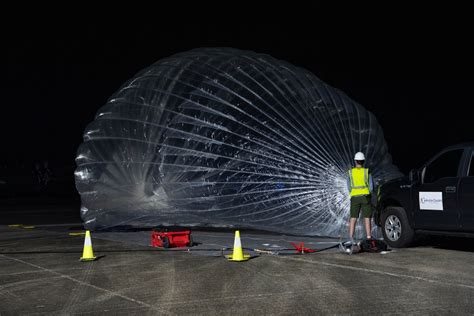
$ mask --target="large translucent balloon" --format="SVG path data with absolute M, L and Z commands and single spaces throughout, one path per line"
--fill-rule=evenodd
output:
M 349 199 L 346 179 L 356 152 L 362 151 L 377 183 L 400 175 L 396 167 L 392 165 L 382 131 L 374 116 L 339 90 L 330 87 L 308 71 L 267 55 L 227 48 L 204 48 L 181 53 L 159 61 L 139 73 L 120 88 L 98 112 L 94 121 L 87 126 L 77 156 L 76 185 L 82 200 L 81 214 L 87 228 L 127 225 L 146 227 L 161 225 L 185 225 L 243 227 L 306 235 L 337 236 L 348 219 Z

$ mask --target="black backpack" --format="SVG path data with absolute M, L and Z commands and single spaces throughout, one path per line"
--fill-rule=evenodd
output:
M 382 252 L 383 251 L 387 251 L 387 245 L 383 240 L 371 239 L 365 239 L 367 240 L 363 240 L 360 244 L 361 252 L 378 253 Z

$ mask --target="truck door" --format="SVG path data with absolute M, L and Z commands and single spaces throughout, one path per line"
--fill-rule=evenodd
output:
M 453 149 L 442 152 L 433 158 L 422 170 L 422 176 L 421 183 L 413 188 L 413 199 L 415 214 L 415 225 L 417 228 L 438 230 L 459 230 L 459 213 L 457 200 L 460 164 L 464 149 Z
M 461 229 L 465 231 L 474 231 L 474 151 L 471 149 L 468 156 L 466 168 L 463 172 L 461 179 L 460 177 L 458 196 L 459 206 L 461 218 L 460 221 Z

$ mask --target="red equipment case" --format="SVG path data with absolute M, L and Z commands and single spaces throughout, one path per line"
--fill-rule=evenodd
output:
M 161 247 L 166 248 L 181 247 L 192 246 L 193 244 L 192 238 L 190 229 L 185 231 L 164 232 L 162 231 L 152 231 L 151 238 L 151 247 Z

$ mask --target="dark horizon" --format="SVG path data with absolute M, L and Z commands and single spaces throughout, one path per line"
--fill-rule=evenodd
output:
M 161 59 L 180 52 L 200 47 L 231 47 L 267 54 L 310 71 L 326 83 L 342 91 L 374 114 L 382 128 L 394 163 L 404 173 L 421 166 L 427 159 L 446 146 L 463 142 L 474 141 L 474 131 L 471 125 L 471 94 L 473 62 L 462 34 L 429 32 L 425 30 L 393 31 L 381 38 L 373 34 L 330 31 L 318 34 L 316 29 L 270 24 L 249 25 L 236 27 L 217 27 L 213 24 L 156 26 L 151 23 L 129 28 L 116 29 L 99 24 L 90 23 L 86 26 L 48 29 L 25 28 L 12 35 L 7 47 L 8 57 L 2 60 L 2 68 L 6 70 L 5 82 L 1 87 L 3 99 L 3 112 L 0 130 L 3 146 L 1 164 L 32 165 L 37 162 L 46 161 L 55 166 L 74 168 L 74 158 L 85 128 L 94 118 L 95 113 L 122 84 L 142 69 Z

